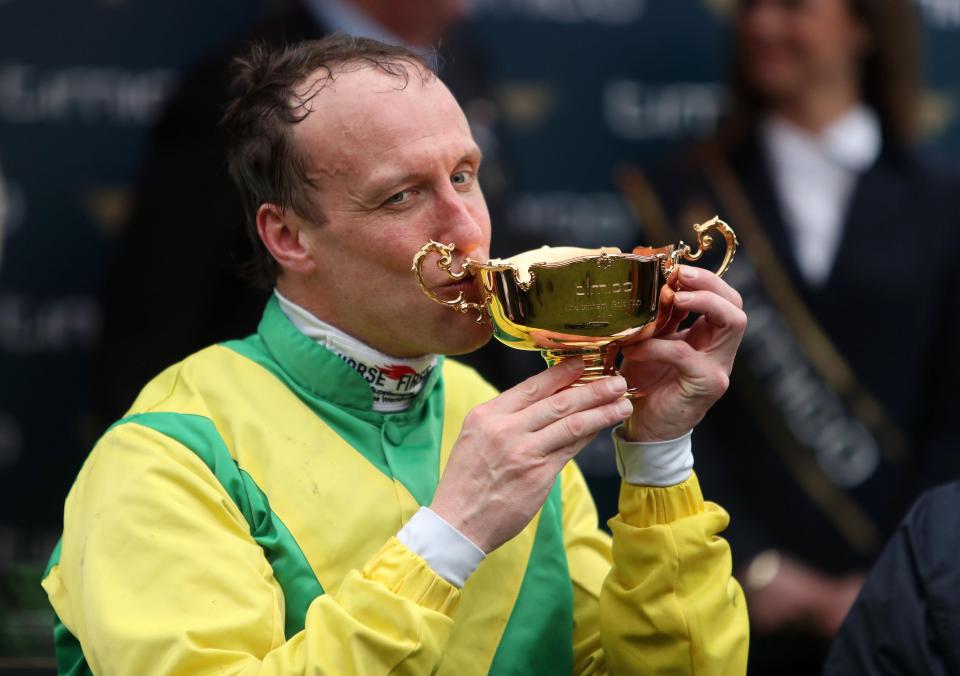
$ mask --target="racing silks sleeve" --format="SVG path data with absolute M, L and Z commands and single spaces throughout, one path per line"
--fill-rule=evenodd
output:
M 573 462 L 563 472 L 564 529 L 568 563 L 574 587 L 574 673 L 582 674 L 742 674 L 746 673 L 749 628 L 744 594 L 733 576 L 729 544 L 718 535 L 730 521 L 727 513 L 715 504 L 704 501 L 695 475 L 678 485 L 661 488 L 621 484 L 618 515 L 609 522 L 613 543 L 598 527 L 598 515 L 582 476 Z
M 214 475 L 195 453 L 170 438 L 143 426 L 128 424 L 114 429 L 101 440 L 68 496 L 59 562 L 42 582 L 61 622 L 83 645 L 82 657 L 94 673 L 127 675 L 224 673 L 237 674 L 428 674 L 438 665 L 453 624 L 451 616 L 461 594 L 393 537 L 359 569 L 348 573 L 337 589 L 315 598 L 307 609 L 303 630 L 288 638 L 284 630 L 284 597 L 261 546 L 251 538 L 249 525 Z

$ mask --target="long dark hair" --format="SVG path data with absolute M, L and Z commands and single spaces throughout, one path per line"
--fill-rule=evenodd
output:
M 859 70 L 862 100 L 878 113 L 885 141 L 899 145 L 909 144 L 917 130 L 920 59 L 919 54 L 919 28 L 912 0 L 846 0 L 851 13 L 867 31 L 869 45 Z M 719 138 L 725 145 L 739 143 L 753 129 L 766 105 L 764 98 L 749 82 L 746 75 L 741 50 L 735 44 L 729 113 L 720 124 Z

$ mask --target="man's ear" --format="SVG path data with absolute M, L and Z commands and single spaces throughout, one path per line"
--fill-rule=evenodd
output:
M 316 266 L 311 256 L 304 230 L 306 223 L 294 214 L 275 204 L 265 203 L 258 208 L 256 216 L 256 223 L 259 236 L 264 245 L 283 270 L 303 275 L 315 272 Z

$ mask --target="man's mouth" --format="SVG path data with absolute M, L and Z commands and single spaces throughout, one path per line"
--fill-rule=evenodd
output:
M 437 295 L 444 299 L 452 300 L 462 293 L 464 297 L 469 299 L 477 295 L 477 280 L 475 276 L 471 275 L 459 281 L 451 281 L 436 288 Z

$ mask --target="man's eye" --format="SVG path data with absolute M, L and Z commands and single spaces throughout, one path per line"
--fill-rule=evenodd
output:
M 451 182 L 456 185 L 465 185 L 469 183 L 472 179 L 472 173 L 467 171 L 462 171 L 456 173 L 451 176 Z
M 386 204 L 393 205 L 397 205 L 402 204 L 408 201 L 413 191 L 405 190 L 406 191 L 401 191 L 391 196 L 386 200 Z

